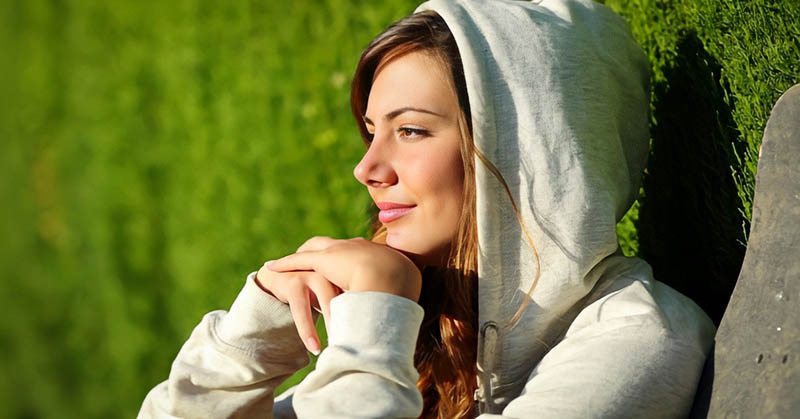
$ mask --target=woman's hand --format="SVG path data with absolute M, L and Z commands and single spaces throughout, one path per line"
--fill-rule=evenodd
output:
M 297 330 L 307 349 L 318 356 L 320 349 L 320 343 L 316 331 L 311 311 L 312 306 L 322 311 L 326 325 L 329 324 L 329 310 L 330 300 L 342 292 L 340 288 L 330 282 L 321 275 L 312 271 L 282 272 L 274 272 L 268 269 L 265 264 L 257 273 L 255 278 L 258 285 L 264 290 L 283 302 L 289 304 Z
M 297 253 L 266 263 L 266 267 L 275 272 L 300 271 L 313 271 L 321 275 L 344 291 L 376 291 L 389 293 L 408 298 L 416 302 L 419 297 L 421 289 L 421 273 L 414 263 L 401 252 L 383 244 L 376 243 L 360 238 L 339 240 L 328 237 L 318 236 L 308 240 L 298 249 Z
M 421 289 L 421 273 L 414 263 L 401 252 L 383 244 L 379 244 L 360 238 L 341 240 L 321 236 L 311 238 L 300 247 L 296 253 L 265 264 L 256 275 L 262 286 L 282 301 L 289 302 L 300 336 L 313 353 L 314 346 L 308 344 L 318 342 L 310 311 L 311 297 L 309 293 L 314 294 L 321 308 L 327 325 L 330 300 L 343 291 L 375 291 L 389 293 L 418 301 Z M 278 293 L 287 297 L 283 299 Z M 292 296 L 291 302 L 288 295 Z

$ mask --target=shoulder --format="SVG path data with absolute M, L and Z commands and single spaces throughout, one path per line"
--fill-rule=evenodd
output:
M 607 333 L 612 331 L 650 334 L 663 334 L 667 340 L 680 342 L 685 346 L 693 348 L 704 356 L 709 351 L 714 339 L 716 328 L 706 313 L 689 298 L 663 283 L 643 274 L 627 274 L 613 279 L 595 292 L 591 302 L 582 309 L 566 331 L 565 339 L 578 334 Z
M 572 321 L 565 334 L 548 352 L 534 368 L 525 387 L 525 392 L 536 397 L 517 400 L 508 405 L 509 412 L 523 412 L 535 408 L 545 417 L 677 417 L 688 414 L 706 357 L 713 340 L 715 328 L 703 311 L 688 298 L 662 283 L 643 276 L 619 276 L 592 295 L 591 300 Z

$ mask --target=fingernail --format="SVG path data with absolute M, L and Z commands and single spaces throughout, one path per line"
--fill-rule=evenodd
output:
M 306 340 L 307 347 L 310 352 L 316 356 L 320 355 L 320 349 L 319 344 L 316 340 L 316 339 L 312 337 L 308 337 Z
M 265 266 L 269 268 L 270 266 L 274 261 L 275 260 L 269 260 L 264 263 L 264 267 Z

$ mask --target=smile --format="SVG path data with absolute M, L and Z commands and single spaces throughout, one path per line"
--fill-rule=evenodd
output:
M 378 215 L 379 220 L 383 223 L 387 223 L 391 221 L 395 220 L 407 214 L 413 210 L 415 206 L 409 207 L 396 208 L 381 210 Z

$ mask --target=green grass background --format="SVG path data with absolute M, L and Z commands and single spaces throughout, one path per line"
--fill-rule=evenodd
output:
M 413 11 L 415 1 L 271 1 L 78 2 L 6 0 L 0 10 L 0 240 L 0 418 L 101 418 L 134 416 L 147 390 L 166 377 L 174 355 L 205 312 L 229 307 L 247 275 L 268 259 L 290 253 L 311 235 L 346 237 L 364 235 L 369 217 L 369 197 L 351 175 L 363 149 L 348 107 L 349 79 L 362 48 L 387 24 Z M 782 92 L 798 81 L 798 8 L 795 1 L 606 1 L 629 20 L 653 67 L 653 152 L 641 198 L 618 228 L 625 253 L 642 255 L 653 264 L 657 277 L 689 294 L 717 318 L 735 280 L 746 243 L 758 146 L 771 106 Z M 690 272 L 680 271 L 676 258 L 700 264 Z

